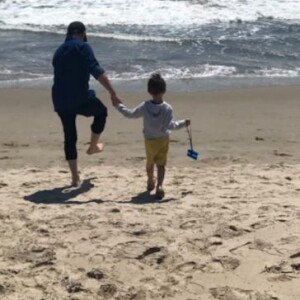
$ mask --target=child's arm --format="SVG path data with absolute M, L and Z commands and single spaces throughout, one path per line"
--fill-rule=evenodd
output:
M 166 126 L 168 130 L 175 130 L 180 129 L 184 127 L 186 127 L 190 125 L 190 120 L 174 120 L 173 117 L 173 113 L 171 108 L 167 113 L 166 118 Z
M 143 113 L 144 106 L 144 102 L 142 103 L 136 107 L 132 109 L 130 109 L 123 104 L 124 103 L 119 102 L 115 107 L 116 107 L 118 111 L 126 117 L 129 118 L 137 118 L 142 117 Z

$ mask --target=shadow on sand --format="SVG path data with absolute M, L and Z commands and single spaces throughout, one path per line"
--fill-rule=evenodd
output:
M 42 190 L 34 193 L 30 195 L 24 197 L 25 200 L 32 202 L 36 204 L 76 204 L 97 203 L 99 204 L 104 202 L 103 200 L 99 199 L 81 202 L 83 201 L 70 200 L 75 198 L 79 195 L 85 193 L 94 187 L 94 184 L 90 181 L 95 178 L 88 178 L 90 179 L 85 179 L 82 183 L 80 187 L 76 188 L 68 187 L 64 187 L 56 188 L 49 190 Z
M 94 185 L 91 181 L 96 178 L 91 178 L 83 180 L 81 186 L 77 188 L 73 188 L 69 186 L 62 187 L 46 190 L 42 190 L 26 196 L 23 198 L 27 201 L 37 204 L 80 204 L 95 203 L 100 204 L 106 202 L 113 202 L 111 201 L 106 201 L 99 199 L 94 199 L 86 201 L 82 201 L 74 200 L 73 199 L 80 195 L 85 193 L 92 189 Z M 139 205 L 155 203 L 165 203 L 176 200 L 175 198 L 167 198 L 160 200 L 156 199 L 155 195 L 151 195 L 148 191 L 144 191 L 131 198 L 131 201 L 112 201 L 117 204 L 119 203 L 122 204 L 130 203 Z
M 159 203 L 164 203 L 176 200 L 175 198 L 167 198 L 160 200 L 156 199 L 155 195 L 151 194 L 147 191 L 140 193 L 136 196 L 131 198 L 131 203 L 140 205 L 144 204 Z

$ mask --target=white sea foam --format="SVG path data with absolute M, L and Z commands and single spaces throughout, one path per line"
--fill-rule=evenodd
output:
M 278 78 L 288 78 L 299 77 L 300 75 L 300 68 L 297 68 L 293 70 L 282 69 L 276 68 L 271 68 L 269 69 L 263 69 L 256 72 L 255 71 L 255 76 L 258 77 Z
M 169 67 L 148 71 L 144 70 L 143 66 L 139 65 L 134 66 L 135 71 L 129 72 L 121 72 L 107 71 L 111 80 L 124 81 L 128 81 L 148 79 L 153 72 L 160 72 L 164 78 L 169 80 L 178 79 L 190 79 L 213 78 L 221 78 L 225 77 L 232 78 L 238 78 L 249 77 L 258 78 L 262 77 L 267 78 L 295 78 L 300 76 L 300 68 L 296 68 L 295 70 L 283 69 L 276 68 L 262 69 L 250 74 L 244 73 L 246 74 L 237 73 L 235 67 L 205 64 L 187 68 L 186 67 L 180 68 L 175 68 Z M 4 77 L 8 79 L 4 80 L 0 80 L 2 83 L 7 80 L 7 82 L 16 80 L 19 81 L 28 81 L 37 79 L 52 78 L 53 74 L 48 74 L 34 73 L 20 70 L 16 71 L 0 68 L 0 78 Z
M 0 68 L 0 79 L 1 77 L 1 76 L 10 77 L 19 77 L 36 78 L 41 78 L 45 77 L 45 74 L 30 72 L 22 70 L 17 70 L 19 71 L 13 70 L 12 70 L 5 68 Z
M 156 72 L 160 72 L 164 78 L 169 79 L 191 79 L 215 77 L 230 76 L 234 74 L 236 70 L 235 67 L 231 67 L 205 64 L 206 65 L 201 65 L 188 68 L 185 67 L 181 68 L 171 68 L 173 67 L 162 68 L 155 70 L 151 70 L 151 72 L 147 72 L 143 71 L 143 66 L 134 66 L 137 71 L 135 72 L 125 72 L 121 73 L 111 72 L 109 74 L 110 78 L 114 80 L 135 80 L 146 79 L 150 77 L 151 73 Z
M 236 20 L 255 20 L 261 17 L 269 17 L 288 20 L 300 21 L 300 0 L 254 0 L 250 1 L 238 0 L 178 1 L 164 0 L 166 1 L 154 0 L 106 0 L 98 1 L 84 0 L 80 1 L 76 0 L 65 1 L 57 0 L 2 0 L 0 3 L 0 28 L 8 28 L 23 29 L 24 27 L 28 29 L 38 28 L 43 29 L 55 28 L 57 26 L 64 26 L 76 19 L 81 20 L 87 24 L 99 26 L 113 25 L 134 25 L 145 26 L 150 25 L 185 26 L 206 24 L 217 21 L 226 22 Z
M 138 82 L 142 80 L 146 80 L 150 77 L 151 73 L 156 71 L 160 72 L 165 79 L 169 81 L 174 80 L 195 80 L 200 79 L 205 80 L 218 80 L 217 84 L 229 79 L 240 80 L 250 80 L 286 80 L 284 79 L 292 80 L 300 77 L 300 68 L 293 70 L 275 68 L 259 70 L 251 74 L 237 74 L 234 67 L 211 65 L 206 64 L 193 67 L 194 68 L 183 68 L 179 69 L 173 68 L 163 68 L 150 71 L 152 72 L 144 71 L 142 66 L 136 66 L 136 72 L 124 72 L 118 73 L 112 71 L 108 73 L 110 79 L 115 82 Z M 51 87 L 53 76 L 52 74 L 45 74 L 33 73 L 22 71 L 13 71 L 6 69 L 0 69 L 0 88 L 27 86 L 32 87 Z M 90 82 L 92 89 L 97 87 L 96 81 L 92 80 Z M 202 80 L 198 83 L 201 84 Z
M 123 80 L 128 81 L 135 80 L 148 79 L 153 72 L 160 72 L 164 78 L 170 80 L 185 79 L 218 78 L 225 78 L 223 77 L 232 78 L 295 78 L 300 77 L 300 68 L 297 68 L 294 70 L 275 68 L 262 69 L 254 72 L 250 74 L 246 73 L 238 73 L 235 67 L 226 66 L 218 65 L 212 65 L 206 64 L 187 68 L 163 68 L 155 70 L 148 72 L 143 71 L 142 66 L 135 66 L 137 72 L 122 72 L 124 73 L 109 72 L 109 77 L 113 80 Z

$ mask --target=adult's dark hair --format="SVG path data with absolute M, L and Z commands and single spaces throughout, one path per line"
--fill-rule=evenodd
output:
M 74 21 L 68 25 L 66 37 L 68 38 L 73 36 L 76 35 L 82 34 L 86 32 L 86 28 L 84 24 L 82 22 L 78 21 Z M 85 42 L 86 40 L 86 35 L 85 37 Z
M 149 94 L 154 95 L 167 92 L 166 91 L 166 83 L 159 73 L 156 73 L 152 74 L 148 82 L 148 90 Z

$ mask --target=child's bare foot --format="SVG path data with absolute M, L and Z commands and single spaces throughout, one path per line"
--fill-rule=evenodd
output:
M 97 144 L 95 145 L 97 146 L 90 146 L 88 150 L 87 149 L 87 154 L 89 154 L 89 155 L 102 152 L 104 148 L 104 144 L 103 143 L 99 143 Z
M 164 189 L 160 186 L 161 187 L 157 187 L 156 193 L 155 195 L 156 199 L 160 200 L 164 198 L 165 194 Z
M 153 190 L 154 190 L 155 186 L 156 179 L 154 176 L 152 179 L 148 179 L 147 184 L 147 191 L 150 192 Z

